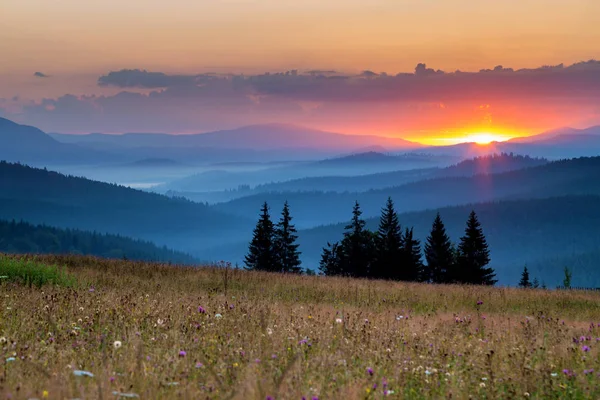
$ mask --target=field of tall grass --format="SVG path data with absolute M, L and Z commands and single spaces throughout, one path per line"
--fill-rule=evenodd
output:
M 72 256 L 27 258 L 0 256 L 0 264 L 21 268 L 44 265 L 57 267 L 65 280 L 46 280 L 37 285 L 21 279 L 0 278 L 0 398 L 99 399 L 123 398 L 244 399 L 349 399 L 501 398 L 578 399 L 600 398 L 600 293 L 464 286 L 445 286 L 248 272 L 219 267 L 193 268 Z

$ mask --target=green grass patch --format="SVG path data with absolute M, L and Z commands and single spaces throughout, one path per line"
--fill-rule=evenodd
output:
M 0 256 L 0 282 L 17 282 L 26 285 L 40 287 L 47 284 L 52 284 L 65 287 L 73 287 L 77 280 L 63 268 L 53 265 L 46 264 L 33 260 L 29 260 L 17 259 Z

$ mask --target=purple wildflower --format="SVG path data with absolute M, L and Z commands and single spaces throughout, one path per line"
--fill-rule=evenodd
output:
M 235 306 L 233 305 L 235 304 L 230 304 L 229 307 L 229 309 L 233 310 Z
M 203 366 L 204 365 L 200 362 L 197 362 L 195 366 L 197 368 L 202 368 Z
M 588 352 L 590 351 L 590 347 L 586 345 L 582 346 L 581 350 L 584 352 Z
M 115 380 L 115 377 L 113 376 L 110 377 L 110 381 L 112 384 Z
M 594 369 L 593 368 L 591 369 L 586 369 L 583 371 L 585 375 L 591 374 L 594 373 Z
M 367 370 L 368 373 L 371 377 L 374 373 L 374 372 L 372 368 L 370 367 L 368 367 Z
M 180 357 L 185 357 L 187 355 L 186 351 L 182 350 L 181 351 L 180 350 L 178 354 L 179 356 Z
M 198 312 L 203 314 L 206 313 L 206 310 L 201 306 L 198 307 Z
M 477 304 L 478 306 L 483 305 L 483 301 L 479 300 L 478 299 Z

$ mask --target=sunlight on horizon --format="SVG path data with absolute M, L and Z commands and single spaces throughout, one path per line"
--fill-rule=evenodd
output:
M 488 132 L 477 132 L 473 133 L 469 133 L 463 136 L 458 137 L 442 138 L 433 139 L 439 143 L 438 145 L 449 145 L 465 143 L 474 143 L 480 145 L 488 145 L 494 142 L 503 142 L 518 137 Z

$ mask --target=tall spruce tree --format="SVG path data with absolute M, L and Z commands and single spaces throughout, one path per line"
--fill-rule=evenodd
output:
M 529 270 L 528 272 L 527 266 L 524 266 L 523 273 L 522 271 L 521 279 L 519 283 L 519 287 L 524 288 L 531 288 L 532 286 L 530 279 Z
M 423 272 L 423 267 L 421 249 L 419 240 L 414 239 L 413 228 L 406 228 L 403 238 L 404 252 L 405 257 L 404 266 L 402 270 L 402 280 L 411 281 L 415 281 L 422 280 Z
M 350 224 L 345 227 L 344 237 L 341 243 L 341 249 L 342 253 L 341 258 L 342 268 L 345 274 L 356 277 L 368 277 L 373 257 L 373 252 L 374 248 L 372 232 L 365 229 L 365 221 L 361 218 L 362 212 L 357 201 L 353 208 L 353 216 Z
M 278 271 L 289 273 L 301 273 L 300 263 L 301 264 L 299 257 L 301 253 L 298 250 L 296 230 L 295 226 L 291 222 L 292 218 L 290 214 L 288 201 L 285 201 L 281 217 L 274 231 L 275 262 L 276 262 Z
M 370 277 L 378 279 L 390 279 L 399 280 L 403 278 L 404 258 L 404 247 L 401 229 L 392 199 L 389 197 L 385 207 L 382 211 L 378 230 L 375 237 L 375 251 L 373 264 L 370 273 Z
M 474 211 L 472 211 L 468 219 L 465 234 L 461 239 L 458 249 L 457 282 L 481 285 L 493 285 L 498 281 L 494 279 L 495 273 L 493 269 L 487 267 L 490 261 L 490 254 L 487 242 L 480 224 Z
M 246 269 L 252 270 L 271 271 L 276 271 L 277 267 L 274 243 L 274 227 L 270 217 L 268 204 L 265 202 L 262 208 L 259 220 L 253 232 L 253 237 L 249 247 L 249 251 L 245 258 Z
M 455 264 L 454 250 L 450 239 L 446 232 L 444 224 L 438 212 L 433 223 L 431 231 L 426 240 L 424 248 L 425 257 L 427 264 L 424 270 L 424 280 L 428 282 L 439 283 L 449 283 L 454 279 L 453 268 Z

